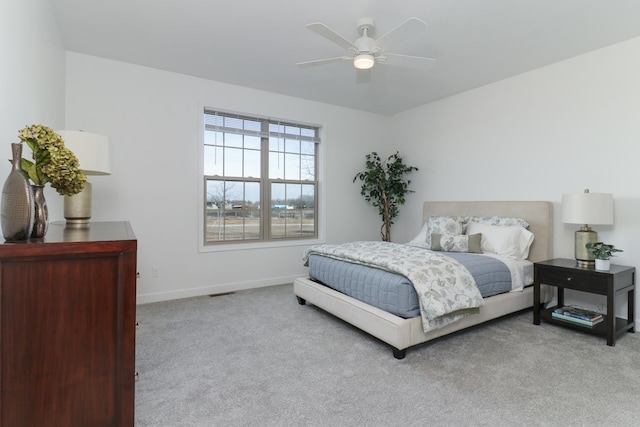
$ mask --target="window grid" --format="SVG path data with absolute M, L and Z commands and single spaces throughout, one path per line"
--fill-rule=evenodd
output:
M 253 118 L 239 115 L 213 112 L 205 110 L 204 143 L 205 217 L 204 226 L 205 244 L 251 241 L 275 241 L 317 237 L 317 162 L 318 128 L 271 120 L 267 118 Z

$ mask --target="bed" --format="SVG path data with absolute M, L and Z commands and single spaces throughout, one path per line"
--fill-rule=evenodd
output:
M 506 292 L 483 298 L 482 306 L 474 310 L 474 314 L 467 315 L 446 325 L 425 332 L 422 316 L 404 317 L 389 312 L 331 288 L 308 277 L 301 277 L 294 281 L 294 291 L 299 303 L 303 305 L 308 302 L 374 336 L 392 347 L 394 358 L 403 359 L 408 348 L 434 339 L 487 321 L 532 307 L 533 303 L 533 286 L 526 286 L 520 291 Z M 534 262 L 552 258 L 553 217 L 551 203 L 542 201 L 465 201 L 463 202 L 425 202 L 423 206 L 423 224 L 431 217 L 443 216 L 460 217 L 483 216 L 498 216 L 524 219 L 528 224 L 528 229 L 534 236 L 533 242 L 529 248 L 527 260 Z M 543 286 L 541 293 L 541 301 L 545 303 L 552 298 L 552 289 Z

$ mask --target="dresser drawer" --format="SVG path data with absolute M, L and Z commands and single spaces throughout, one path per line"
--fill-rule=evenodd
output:
M 536 270 L 537 277 L 537 281 L 542 284 L 547 284 L 570 289 L 582 290 L 602 294 L 606 294 L 607 286 L 607 280 L 606 276 L 598 277 L 591 274 L 584 274 L 580 272 L 560 269 L 552 269 L 546 268 Z

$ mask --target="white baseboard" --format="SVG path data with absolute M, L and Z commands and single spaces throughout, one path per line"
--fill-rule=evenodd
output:
M 271 286 L 292 283 L 297 276 L 269 278 L 262 280 L 243 282 L 232 283 L 220 285 L 214 285 L 196 288 L 183 289 L 172 291 L 157 292 L 137 295 L 137 304 L 142 304 L 179 299 L 192 297 L 209 295 L 225 293 Z

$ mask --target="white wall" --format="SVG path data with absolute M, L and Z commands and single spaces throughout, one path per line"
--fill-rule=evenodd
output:
M 614 193 L 615 224 L 611 226 L 593 226 L 601 239 L 624 250 L 613 262 L 637 267 L 640 254 L 640 81 L 640 37 L 408 111 L 393 117 L 394 135 L 398 135 L 402 153 L 422 170 L 412 176 L 415 194 L 410 195 L 402 211 L 404 216 L 394 229 L 397 241 L 408 241 L 419 230 L 421 201 L 428 200 L 547 200 L 554 202 L 555 220 L 554 256 L 573 259 L 573 233 L 579 226 L 561 223 L 561 202 L 562 193 L 582 192 L 587 187 L 593 192 Z M 572 293 L 573 298 L 586 304 L 603 306 L 601 300 Z M 636 307 L 640 306 L 640 292 L 636 292 Z
M 11 164 L 5 160 L 11 158 L 11 143 L 19 141 L 17 137 L 18 131 L 27 125 L 42 124 L 55 129 L 64 124 L 64 90 L 65 54 L 51 5 L 49 0 L 3 0 L 0 5 L 0 81 L 0 160 L 0 177 L 7 177 Z M 45 191 L 49 206 L 54 209 L 63 204 L 58 200 L 57 193 L 48 186 Z M 22 155 L 31 156 L 30 150 L 24 146 Z
M 555 207 L 555 256 L 572 258 L 573 232 L 577 227 L 560 222 L 561 194 L 586 189 L 615 194 L 615 226 L 596 226 L 602 239 L 624 249 L 615 262 L 637 266 L 640 207 L 637 160 L 640 154 L 640 57 L 640 39 L 634 39 L 411 110 L 390 118 L 73 53 L 64 53 L 50 3 L 46 0 L 11 0 L 0 3 L 0 84 L 0 141 L 4 141 L 7 159 L 19 128 L 37 122 L 55 128 L 80 129 L 107 134 L 112 140 L 113 175 L 94 178 L 94 220 L 131 220 L 139 240 L 139 302 L 151 301 L 280 283 L 305 272 L 299 261 L 303 247 L 198 253 L 198 174 L 199 116 L 202 105 L 316 123 L 324 125 L 324 159 L 328 159 L 320 187 L 327 200 L 323 220 L 326 241 L 337 242 L 355 239 L 378 239 L 379 219 L 374 209 L 364 204 L 351 178 L 362 168 L 364 155 L 374 149 L 386 156 L 398 148 L 410 164 L 421 168 L 411 176 L 416 193 L 409 195 L 392 233 L 395 241 L 408 241 L 419 228 L 422 200 L 552 200 Z M 47 196 L 52 221 L 62 219 L 62 199 L 48 187 Z M 151 279 L 151 266 L 160 267 L 160 278 Z M 8 174 L 9 164 L 0 161 L 0 176 Z
M 296 245 L 266 249 L 232 250 L 202 253 L 198 251 L 200 191 L 201 178 L 198 157 L 202 131 L 200 122 L 203 106 L 323 125 L 322 178 L 319 186 L 326 199 L 321 225 L 328 224 L 323 234 L 329 242 L 378 238 L 379 219 L 375 210 L 363 203 L 357 184 L 352 183 L 353 176 L 363 167 L 365 154 L 383 145 L 388 139 L 390 118 L 134 65 L 68 52 L 67 56 L 66 129 L 79 129 L 108 135 L 112 145 L 112 176 L 90 177 L 93 187 L 93 220 L 130 220 L 138 239 L 138 268 L 141 274 L 138 286 L 138 303 L 291 282 L 296 277 L 307 273 L 300 259 L 305 246 Z M 159 278 L 151 278 L 152 267 L 159 267 Z

